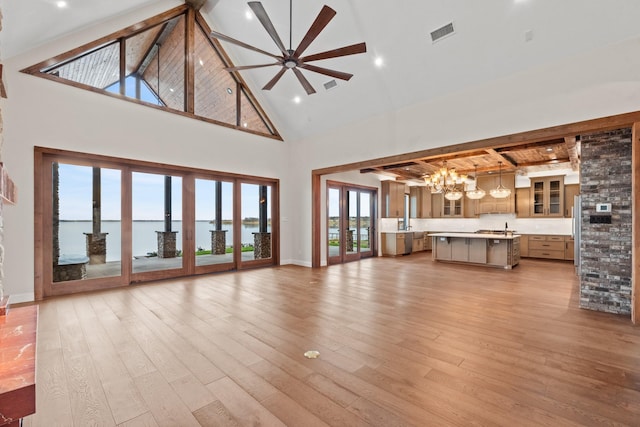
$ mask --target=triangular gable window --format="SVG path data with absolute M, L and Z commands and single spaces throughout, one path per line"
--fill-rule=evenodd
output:
M 27 68 L 23 72 L 94 91 L 233 128 L 278 139 L 282 138 L 239 76 L 223 69 L 232 65 L 219 43 L 207 36 L 211 30 L 198 12 L 185 5 L 176 8 L 150 19 L 63 54 Z

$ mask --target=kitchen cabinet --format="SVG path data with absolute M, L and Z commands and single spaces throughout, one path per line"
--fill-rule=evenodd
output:
M 564 176 L 553 176 L 548 177 L 531 178 L 530 200 L 531 210 L 531 217 L 564 217 Z
M 381 185 L 382 193 L 382 217 L 387 218 L 404 218 L 405 208 L 405 184 L 393 181 L 382 181 Z
M 510 236 L 481 233 L 432 233 L 433 243 L 432 256 L 434 260 L 477 264 L 510 269 L 519 263 L 520 255 L 520 235 Z
M 528 254 L 529 257 L 538 258 L 565 260 L 565 236 L 559 235 L 530 235 L 528 243 L 529 247 Z
M 442 217 L 446 218 L 459 217 L 463 217 L 464 212 L 463 208 L 464 204 L 464 196 L 458 200 L 449 200 L 443 197 L 445 195 L 440 194 L 442 201 Z
M 564 215 L 565 218 L 569 218 L 573 217 L 574 197 L 575 196 L 580 194 L 580 184 L 573 184 L 569 185 L 564 185 L 564 204 L 565 208 Z
M 496 199 L 490 196 L 489 191 L 499 186 L 500 180 L 499 174 L 483 175 L 477 177 L 477 185 L 487 192 L 486 196 L 478 201 L 478 210 L 477 214 L 498 213 L 513 213 L 515 210 L 515 174 L 511 173 L 502 173 L 502 185 L 511 190 L 511 194 L 509 197 L 502 199 Z
M 413 232 L 413 241 L 412 252 L 417 252 L 424 251 L 425 235 L 426 233 L 422 231 L 418 232 Z
M 443 203 L 444 199 L 442 194 L 436 193 L 437 194 L 432 194 L 432 205 L 431 209 L 432 217 L 435 218 L 440 218 L 442 217 L 443 207 Z
M 427 187 L 422 187 L 414 186 L 410 188 L 410 218 L 431 218 L 432 216 L 431 209 L 432 211 L 432 195 L 430 189 Z
M 574 247 L 575 242 L 573 237 L 569 236 L 565 236 L 565 252 L 564 259 L 567 260 L 574 260 L 575 256 Z
M 464 217 L 467 218 L 473 218 L 478 216 L 479 214 L 479 201 L 477 200 L 470 199 L 465 196 L 465 200 L 463 206 Z
M 516 216 L 519 218 L 526 218 L 530 217 L 530 190 L 529 186 L 524 188 L 516 188 Z
M 520 256 L 523 257 L 528 257 L 529 255 L 529 236 L 527 235 L 521 235 L 520 242 Z
M 413 241 L 411 232 L 381 232 L 382 256 L 394 256 L 410 254 L 412 249 Z

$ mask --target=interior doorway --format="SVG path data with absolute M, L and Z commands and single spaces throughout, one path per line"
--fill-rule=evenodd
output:
M 336 264 L 353 261 L 372 256 L 376 254 L 376 233 L 377 189 L 336 182 L 327 181 L 327 260 L 328 264 Z

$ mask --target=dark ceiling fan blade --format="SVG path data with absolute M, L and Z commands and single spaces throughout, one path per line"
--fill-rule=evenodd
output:
M 215 31 L 211 31 L 210 36 L 217 39 L 226 41 L 232 43 L 250 50 L 252 50 L 277 59 L 279 60 L 283 59 L 281 57 L 265 51 L 230 37 L 222 34 Z
M 277 65 L 283 65 L 279 62 L 277 63 L 261 64 L 257 65 L 237 66 L 233 67 L 229 67 L 223 68 L 227 71 L 237 71 L 250 69 L 266 67 Z
M 311 55 L 305 57 L 299 58 L 299 62 L 308 62 L 313 61 L 333 58 L 355 54 L 364 53 L 366 52 L 366 43 L 360 43 L 340 48 Z
M 283 54 L 283 55 L 288 56 L 289 54 L 283 43 L 277 33 L 273 25 L 264 8 L 260 2 L 252 1 L 247 3 L 256 16 L 278 47 Z
M 291 68 L 298 79 L 308 95 L 310 95 L 316 93 L 315 89 L 313 88 L 309 82 L 304 76 L 300 70 L 297 67 Z
M 332 77 L 348 81 L 353 75 L 353 74 L 337 71 L 321 67 L 319 67 L 309 64 L 300 63 L 297 67 L 301 68 L 318 73 Z
M 261 89 L 266 90 L 271 90 L 274 86 L 280 79 L 285 72 L 286 72 L 287 68 L 283 66 L 279 72 Z
M 292 56 L 295 58 L 299 57 L 313 41 L 332 19 L 336 15 L 336 11 L 329 7 L 325 5 L 321 10 L 317 17 L 302 40 Z

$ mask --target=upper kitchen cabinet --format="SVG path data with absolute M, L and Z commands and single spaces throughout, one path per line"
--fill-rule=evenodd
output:
M 570 185 L 565 185 L 564 190 L 564 202 L 565 208 L 564 215 L 567 219 L 573 217 L 574 197 L 580 194 L 580 184 L 572 184 Z
M 393 181 L 381 181 L 382 197 L 382 217 L 387 218 L 404 218 L 405 208 L 405 203 L 404 199 L 405 195 L 405 184 Z
M 564 199 L 564 176 L 552 176 L 548 177 L 531 178 L 531 186 L 530 193 L 531 217 L 563 217 L 565 212 Z
M 502 199 L 498 199 L 494 198 L 489 195 L 490 190 L 497 187 L 500 183 L 500 176 L 496 174 L 479 176 L 477 178 L 477 185 L 488 193 L 486 196 L 478 201 L 478 209 L 477 214 L 498 213 L 515 213 L 515 174 L 511 173 L 502 173 L 501 181 L 503 186 L 511 190 L 511 194 L 509 197 Z
M 530 187 L 525 187 L 523 188 L 516 188 L 516 216 L 520 218 L 526 218 L 530 217 Z
M 449 200 L 445 198 L 441 193 L 440 196 L 442 199 L 442 217 L 449 218 L 453 217 L 460 218 L 464 216 L 464 197 L 460 199 L 456 200 Z
M 412 186 L 414 187 L 410 187 L 410 218 L 432 218 L 432 197 L 430 189 L 425 187 Z

